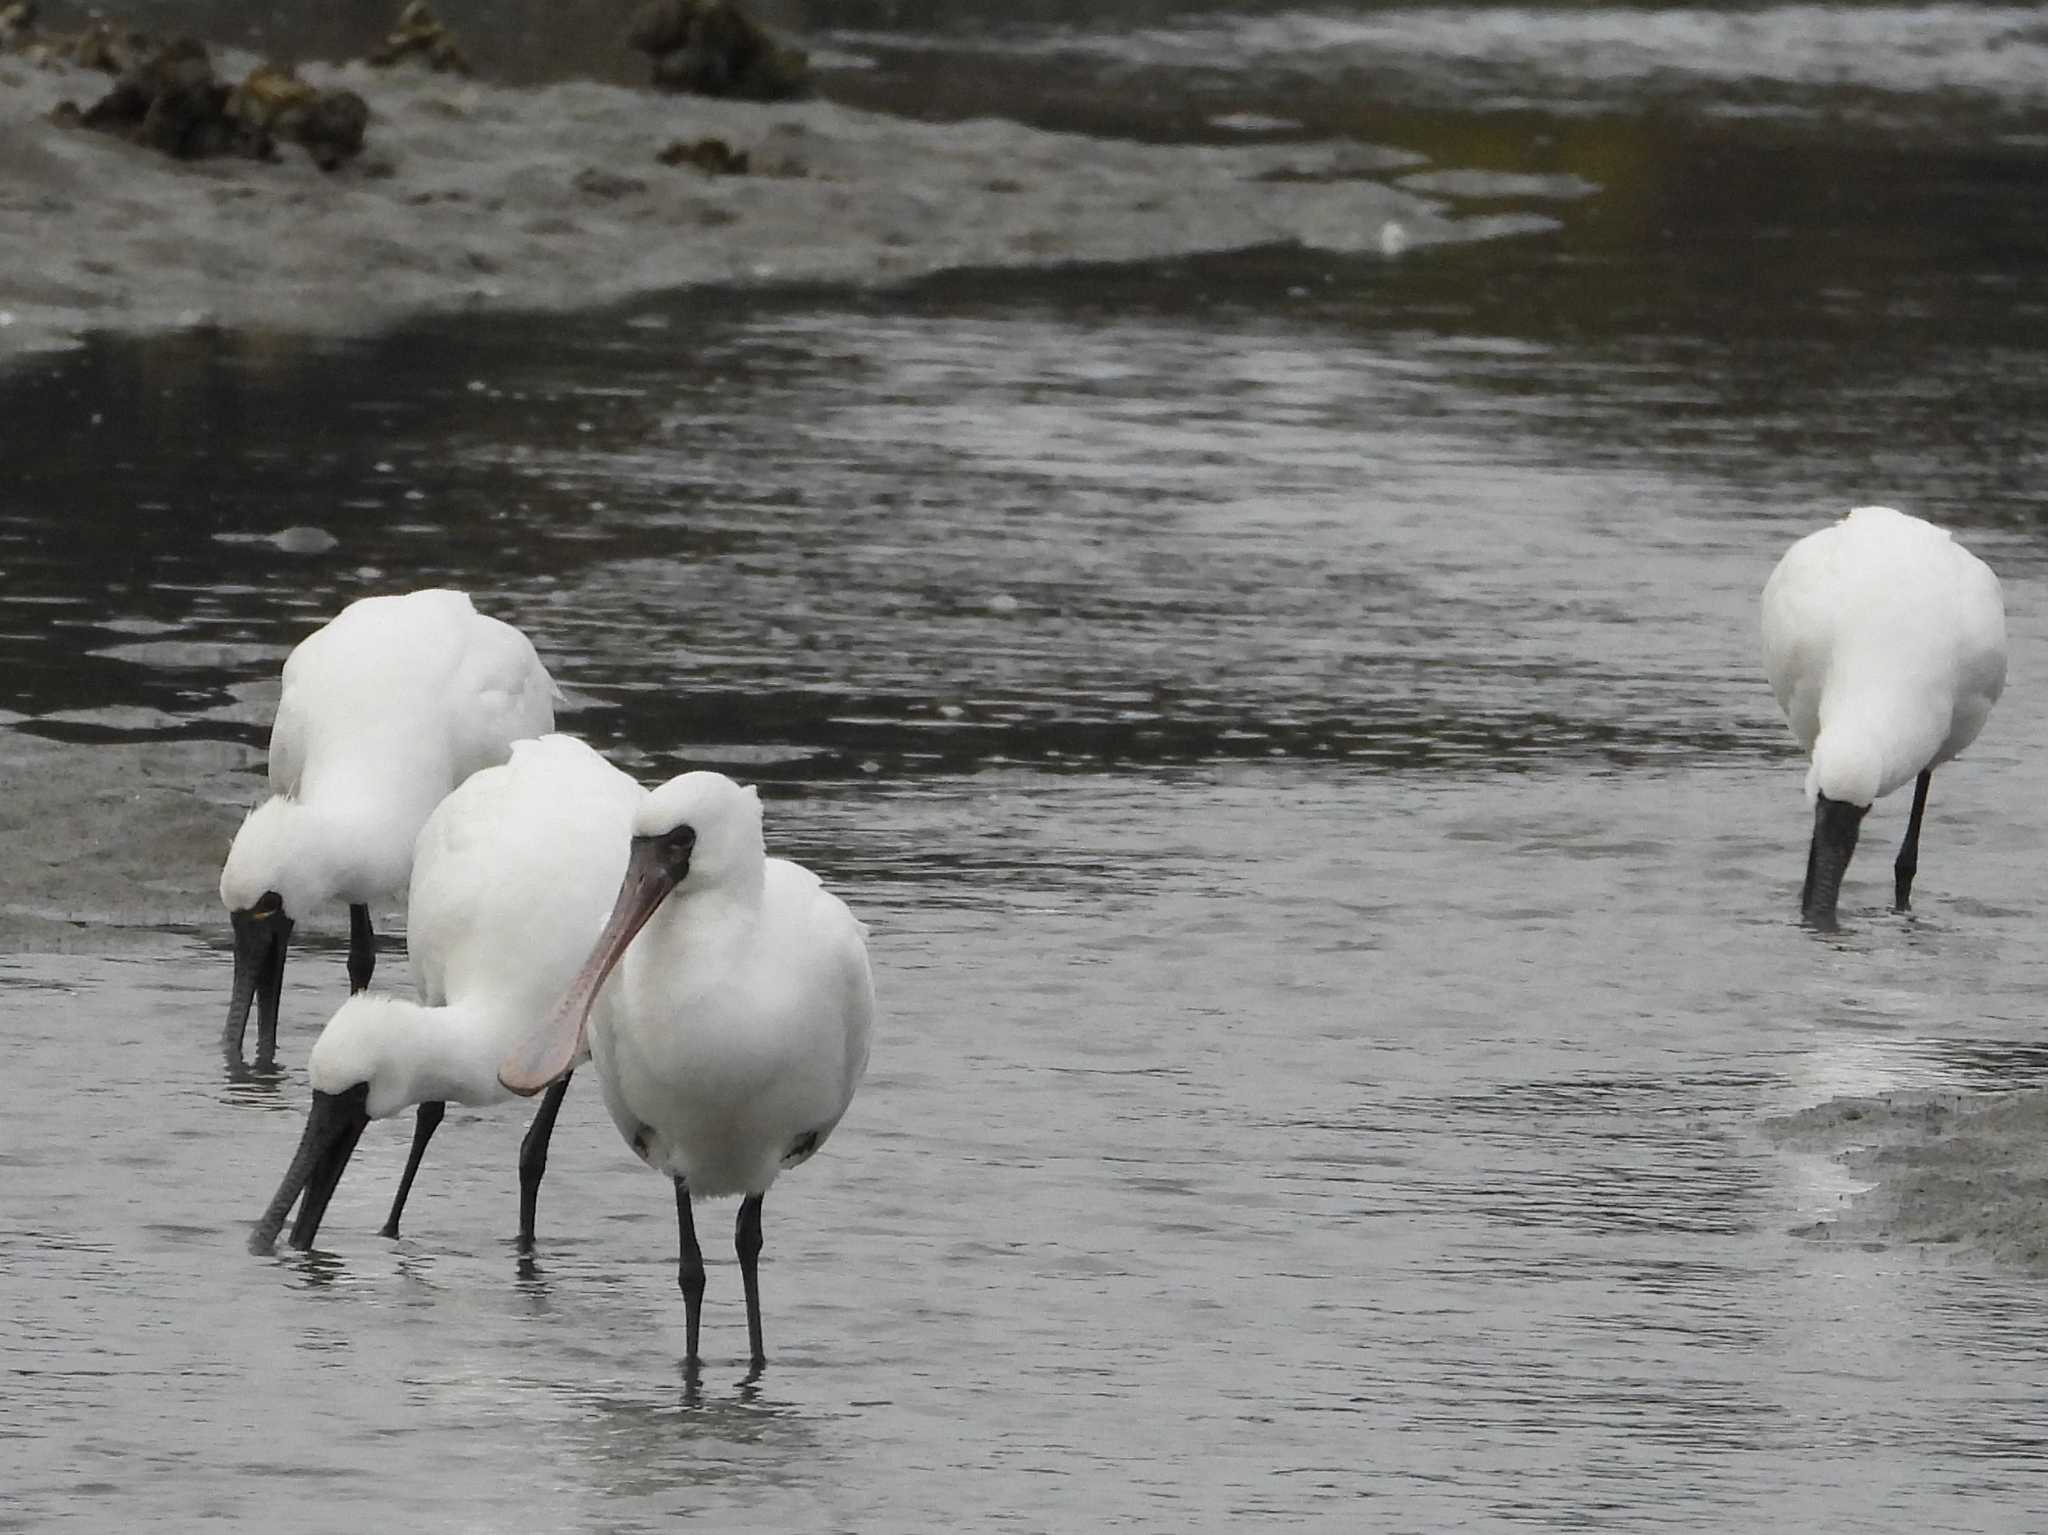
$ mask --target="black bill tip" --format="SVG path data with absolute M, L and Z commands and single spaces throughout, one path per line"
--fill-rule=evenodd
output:
M 293 920 L 284 910 L 281 895 L 269 890 L 253 906 L 230 913 L 234 947 L 233 986 L 222 1041 L 224 1054 L 233 1062 L 242 1059 L 248 1015 L 253 1004 L 258 1014 L 259 1064 L 267 1065 L 274 1057 L 282 980 Z
M 1828 798 L 1825 794 L 1817 796 L 1806 877 L 1801 896 L 1801 920 L 1818 931 L 1831 932 L 1838 930 L 1837 906 L 1841 884 L 1855 849 L 1862 820 L 1870 807 Z
M 258 1255 L 270 1253 L 294 1203 L 301 1207 L 289 1243 L 298 1250 L 309 1248 L 367 1120 L 367 1081 L 339 1093 L 314 1092 L 305 1130 L 293 1159 L 270 1204 L 252 1230 L 248 1249 Z

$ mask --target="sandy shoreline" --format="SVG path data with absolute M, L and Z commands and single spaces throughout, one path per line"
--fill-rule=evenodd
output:
M 1790 1153 L 1827 1157 L 1865 1186 L 1832 1215 L 1794 1233 L 1813 1241 L 1922 1249 L 1967 1260 L 1985 1258 L 2035 1277 L 2048 1276 L 2048 1091 L 2020 1090 L 1988 1093 L 1904 1092 L 1868 1098 L 1843 1097 L 1765 1123 L 1769 1140 Z
M 214 882 L 230 839 L 263 780 L 245 770 L 262 762 L 262 754 L 246 747 L 210 742 L 72 746 L 0 727 L 0 776 L 9 788 L 0 798 L 0 836 L 9 848 L 4 889 L 0 889 L 0 953 L 113 953 L 161 947 L 176 933 L 223 922 Z
M 290 145 L 276 164 L 227 158 L 187 164 L 47 119 L 60 99 L 89 104 L 108 88 L 104 74 L 0 60 L 0 358 L 68 343 L 89 329 L 137 332 L 215 324 L 333 335 L 370 332 L 411 315 L 471 308 L 570 310 L 676 288 L 803 282 L 886 284 L 949 269 L 1128 261 L 1288 242 L 1337 251 L 1393 251 L 1550 227 L 1538 214 L 1459 217 L 1444 202 L 1372 179 L 1422 166 L 1420 156 L 1344 144 L 1145 145 L 1046 132 L 999 120 L 930 125 L 816 101 L 768 106 L 660 94 L 577 80 L 528 89 L 488 85 L 418 71 L 308 65 L 309 82 L 359 91 L 373 106 L 367 150 L 358 163 L 325 175 Z M 752 174 L 715 176 L 655 159 L 666 144 L 717 136 L 752 157 Z M 222 49 L 215 58 L 222 77 L 247 71 L 254 57 Z

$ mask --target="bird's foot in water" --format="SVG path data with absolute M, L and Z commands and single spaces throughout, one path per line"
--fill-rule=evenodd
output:
M 224 1049 L 223 1058 L 227 1080 L 233 1083 L 257 1083 L 270 1084 L 282 1081 L 287 1075 L 277 1062 L 275 1054 L 258 1054 L 253 1061 L 245 1059 L 240 1049 L 231 1046 Z

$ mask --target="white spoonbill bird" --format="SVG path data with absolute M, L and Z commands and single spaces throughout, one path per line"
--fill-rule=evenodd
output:
M 754 1367 L 765 1364 L 757 1273 L 763 1197 L 781 1171 L 805 1161 L 822 1146 L 849 1106 L 866 1066 L 875 1001 L 863 926 L 809 869 L 765 854 L 759 796 L 719 774 L 693 771 L 650 791 L 636 815 L 628 865 L 609 919 L 585 966 L 545 1025 L 503 1063 L 500 1079 L 514 1092 L 533 1094 L 569 1070 L 586 1040 L 612 1119 L 637 1155 L 674 1183 L 680 1242 L 679 1284 L 686 1302 L 688 1360 L 696 1362 L 705 1274 L 692 1220 L 692 1199 L 742 1194 L 736 1237 Z
M 2004 685 L 2007 631 L 1999 582 L 1987 565 L 1961 547 L 1946 530 L 1888 507 L 1867 506 L 1793 544 L 1763 589 L 1762 632 L 1765 672 L 1795 736 L 1812 757 L 1806 785 L 1816 810 L 1800 910 L 1814 927 L 1833 929 L 1840 886 L 1870 804 L 1918 776 L 1909 824 L 1895 864 L 1895 906 L 1907 910 L 1932 771 L 1976 739 Z
M 515 743 L 509 764 L 475 773 L 440 804 L 421 831 L 411 880 L 408 948 L 420 1002 L 365 992 L 350 997 L 329 1021 L 308 1058 L 313 1103 L 298 1151 L 251 1239 L 252 1250 L 269 1251 L 294 1201 L 304 1196 L 290 1243 L 309 1247 L 364 1125 L 416 1104 L 422 1108 L 408 1164 L 384 1232 L 394 1237 L 418 1165 L 447 1100 L 479 1107 L 511 1100 L 497 1073 L 504 1055 L 528 1037 L 570 987 L 603 927 L 626 866 L 634 816 L 645 791 L 588 746 L 566 735 Z M 522 1250 L 531 1248 L 535 1203 L 557 1108 L 569 1077 L 561 1076 L 527 1134 L 520 1157 Z
M 258 1010 L 260 1064 L 272 1062 L 287 942 L 296 921 L 312 908 L 337 898 L 351 907 L 350 990 L 366 989 L 375 964 L 369 902 L 402 894 L 410 873 L 416 836 L 436 804 L 476 770 L 506 761 L 512 742 L 549 732 L 558 691 L 524 633 L 476 612 L 467 595 L 446 589 L 357 600 L 295 647 L 283 666 L 283 689 L 271 734 L 268 766 L 271 797 L 252 810 L 233 841 L 219 881 L 233 931 L 236 968 L 222 1047 L 239 1061 L 252 997 Z

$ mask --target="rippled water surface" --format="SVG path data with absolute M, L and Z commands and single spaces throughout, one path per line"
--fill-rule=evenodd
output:
M 346 988 L 333 912 L 301 923 L 277 1081 L 228 1080 L 215 1051 L 229 963 L 208 888 L 222 848 L 197 834 L 170 849 L 157 947 L 97 952 L 98 899 L 68 952 L 0 954 L 9 1107 L 0 1121 L 0 1529 L 269 1522 L 304 1529 L 1220 1529 L 1259 1519 L 1344 1529 L 2019 1530 L 2038 1511 L 2048 1296 L 1983 1253 L 1813 1239 L 1857 1181 L 1763 1133 L 1766 1118 L 1850 1094 L 2048 1084 L 2038 893 L 2047 791 L 2039 432 L 2044 390 L 2036 102 L 1956 60 L 2042 44 L 2015 13 L 1928 8 L 1922 53 L 1870 103 L 1903 11 L 1421 12 L 1376 110 L 1434 158 L 1593 181 L 1557 236 L 1387 262 L 1275 250 L 1141 270 L 942 280 L 898 295 L 687 296 L 573 320 L 459 319 L 346 345 L 229 335 L 102 343 L 0 375 L 0 709 L 121 822 L 110 751 L 158 750 L 156 780 L 212 806 L 253 797 L 278 660 L 318 620 L 361 592 L 451 582 L 529 631 L 571 694 L 573 727 L 647 780 L 699 763 L 763 784 L 774 843 L 819 868 L 870 923 L 884 1015 L 868 1080 L 833 1144 L 767 1201 L 767 1372 L 750 1381 L 724 1214 L 709 1214 L 705 1370 L 684 1375 L 671 1202 L 577 1084 L 554 1143 L 535 1266 L 515 1259 L 517 1110 L 451 1113 L 397 1242 L 378 1237 L 410 1121 L 372 1126 L 311 1254 L 252 1260 L 242 1240 L 297 1143 L 306 1048 Z M 1773 559 L 1796 533 L 1867 499 L 1952 522 L 2006 580 L 2013 681 L 1979 748 L 1937 777 L 1912 917 L 1882 910 L 1902 805 L 1873 812 L 1833 943 L 1791 923 L 1807 828 L 1799 765 L 1757 672 L 1754 603 Z M 1045 9 L 967 37 L 903 7 L 849 7 L 839 42 L 878 97 L 1035 59 L 1161 94 L 1150 132 L 1231 109 L 1342 118 L 1345 28 L 1378 49 L 1387 15 L 1130 7 L 1123 27 Z M 58 907 L 97 855 L 14 823 L 4 905 Z M 1525 39 L 1532 102 L 1438 92 L 1474 35 Z M 1772 111 L 1709 111 L 1697 83 L 1729 74 Z M 1695 60 L 1673 112 L 1659 100 L 1658 48 Z

